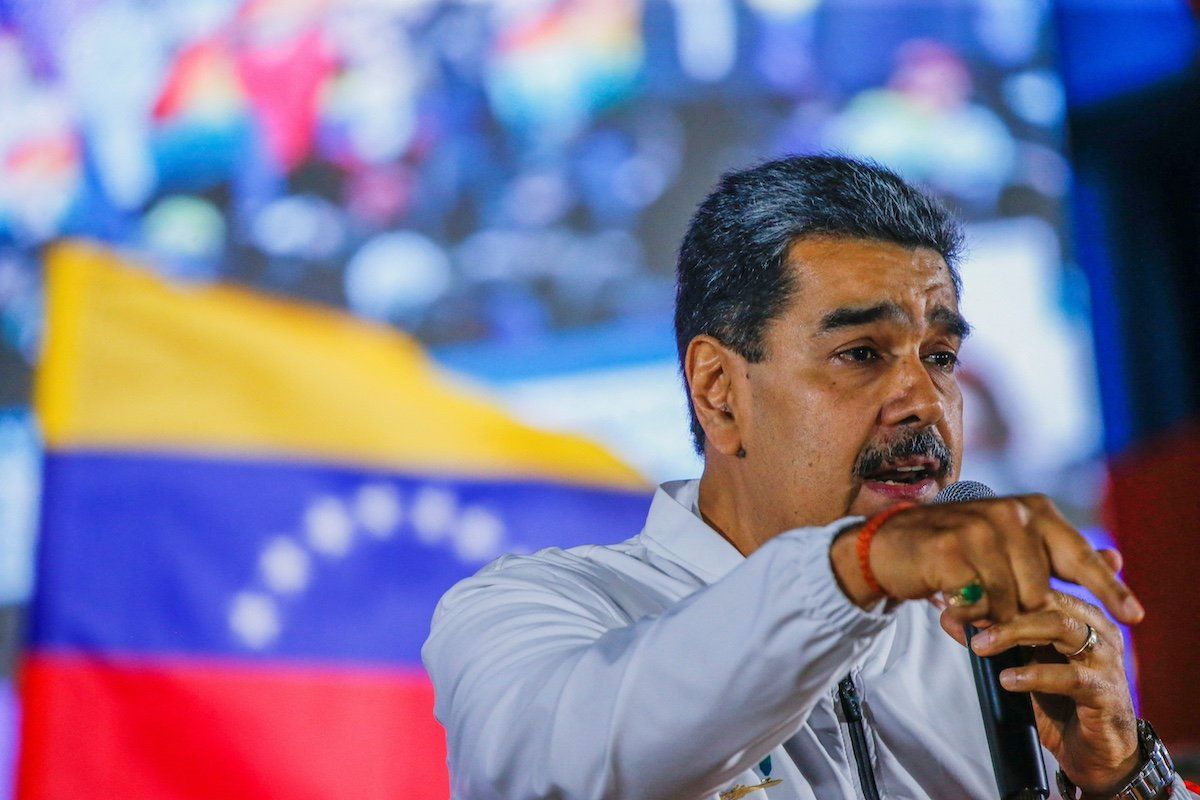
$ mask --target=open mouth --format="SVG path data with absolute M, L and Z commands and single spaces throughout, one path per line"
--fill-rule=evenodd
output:
M 925 456 L 909 458 L 891 462 L 886 462 L 878 468 L 867 473 L 864 477 L 865 482 L 878 483 L 894 486 L 911 486 L 940 477 L 944 467 L 938 458 Z
M 876 497 L 875 504 L 881 501 L 929 502 L 936 496 L 941 481 L 953 471 L 953 456 L 941 438 L 932 430 L 924 429 L 897 441 L 872 446 L 862 452 L 854 468 L 854 476 L 862 482 L 860 487 Z

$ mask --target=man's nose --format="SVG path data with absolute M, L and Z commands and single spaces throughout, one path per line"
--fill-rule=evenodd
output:
M 943 395 L 938 389 L 926 365 L 918 356 L 898 360 L 888 396 L 881 410 L 881 424 L 885 426 L 909 426 L 924 427 L 940 422 L 945 412 Z

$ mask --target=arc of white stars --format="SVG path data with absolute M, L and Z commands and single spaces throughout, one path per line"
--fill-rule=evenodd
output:
M 231 601 L 228 614 L 229 628 L 245 646 L 259 651 L 275 643 L 284 629 L 280 601 L 302 595 L 311 585 L 316 559 L 335 560 L 345 557 L 353 547 L 356 530 L 379 542 L 393 538 L 406 518 L 415 540 L 429 547 L 448 547 L 459 560 L 470 565 L 482 564 L 500 555 L 505 549 L 506 528 L 500 516 L 480 504 L 461 505 L 458 495 L 449 488 L 427 484 L 417 489 L 406 506 L 396 485 L 382 481 L 361 484 L 347 500 L 334 495 L 319 495 L 306 505 L 299 526 L 299 537 L 281 533 L 270 538 L 259 553 L 258 575 L 267 591 L 240 590 Z

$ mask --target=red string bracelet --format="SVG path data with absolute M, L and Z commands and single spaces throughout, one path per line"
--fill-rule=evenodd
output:
M 916 503 L 904 501 L 891 506 L 868 519 L 857 534 L 856 551 L 862 574 L 871 591 L 877 594 L 888 596 L 886 591 L 881 587 L 874 575 L 869 563 L 869 553 L 872 539 L 884 523 L 894 515 L 909 508 L 915 507 Z

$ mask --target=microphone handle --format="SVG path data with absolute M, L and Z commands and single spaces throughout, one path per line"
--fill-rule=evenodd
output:
M 1001 800 L 1036 800 L 1049 797 L 1050 791 L 1036 726 L 1031 696 L 1027 693 L 1016 693 L 1005 690 L 1000 684 L 999 673 L 1006 668 L 1023 666 L 1029 662 L 1025 647 L 1015 647 L 994 656 L 980 657 L 968 646 L 978 629 L 968 623 L 965 627 L 966 640 L 992 762 Z

